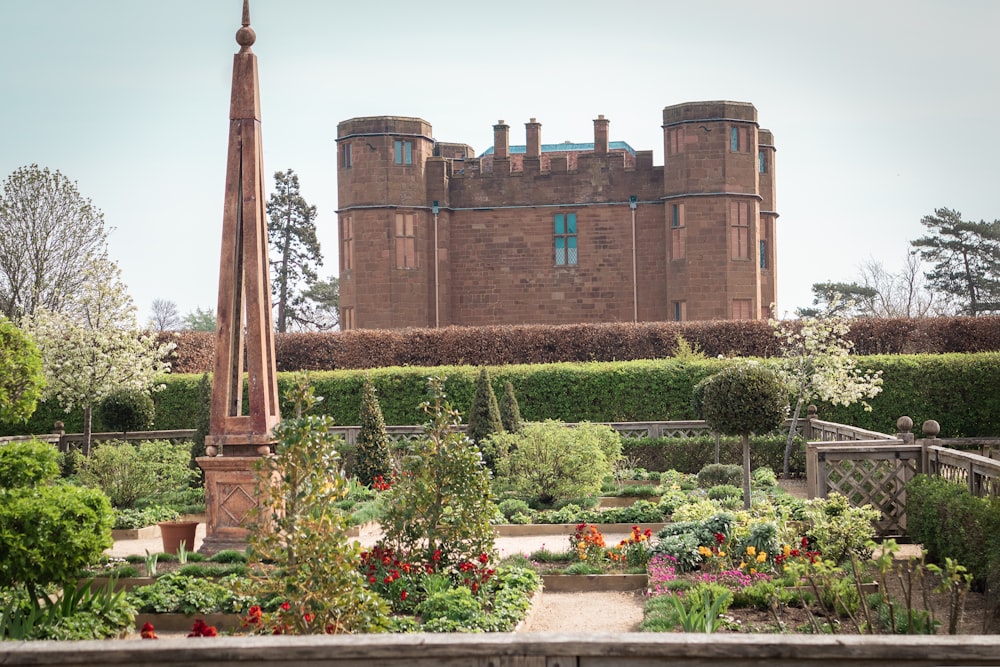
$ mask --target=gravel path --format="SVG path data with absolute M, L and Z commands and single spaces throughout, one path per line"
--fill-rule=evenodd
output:
M 572 593 L 543 593 L 535 603 L 526 622 L 519 632 L 529 633 L 544 632 L 636 632 L 643 617 L 644 598 L 642 592 L 594 592 Z

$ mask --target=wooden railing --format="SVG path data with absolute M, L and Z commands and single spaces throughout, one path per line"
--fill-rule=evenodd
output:
M 138 431 L 130 432 L 100 432 L 91 434 L 92 443 L 111 440 L 190 440 L 196 433 L 196 429 L 180 429 L 178 430 Z M 30 436 L 10 436 L 0 437 L 0 446 L 7 443 L 35 440 L 46 442 L 56 445 L 61 452 L 68 451 L 71 443 L 79 443 L 84 441 L 84 434 L 53 433 Z
M 827 429 L 821 421 L 819 430 L 813 421 L 814 432 L 837 435 L 836 441 L 808 442 L 806 452 L 807 490 L 809 497 L 825 497 L 834 492 L 842 494 L 855 506 L 870 504 L 881 512 L 881 518 L 875 526 L 880 537 L 900 536 L 906 533 L 906 484 L 917 474 L 935 475 L 967 486 L 974 496 L 1000 496 L 1000 461 L 958 448 L 981 449 L 991 448 L 996 439 L 968 438 L 940 440 L 935 437 L 939 431 L 939 425 L 930 419 L 921 429 L 929 438 L 914 439 L 911 419 L 902 416 L 896 424 L 900 431 L 895 437 L 880 433 L 878 439 L 864 440 L 851 439 L 851 435 L 871 434 L 861 429 Z
M 726 663 L 775 667 L 859 667 L 863 665 L 922 667 L 949 665 L 979 666 L 999 664 L 1000 637 L 989 635 L 953 636 L 648 633 L 507 634 L 401 634 L 397 635 L 217 637 L 208 641 L 169 637 L 155 641 L 4 642 L 3 665 L 179 665 L 223 667 L 242 665 L 321 665 L 333 667 L 404 667 L 446 667 L 470 665 L 485 667 L 591 667 L 666 665 L 677 667 L 702 667 Z

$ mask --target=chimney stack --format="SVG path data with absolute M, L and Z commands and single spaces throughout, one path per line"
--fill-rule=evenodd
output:
M 493 126 L 494 132 L 494 159 L 509 159 L 509 126 L 501 119 L 497 124 Z
M 594 120 L 594 153 L 602 155 L 607 154 L 609 150 L 609 120 L 605 118 L 603 114 L 599 114 L 598 118 Z
M 541 125 L 535 118 L 531 118 L 529 122 L 525 124 L 526 130 L 526 157 L 535 158 L 540 157 L 541 149 L 540 129 Z

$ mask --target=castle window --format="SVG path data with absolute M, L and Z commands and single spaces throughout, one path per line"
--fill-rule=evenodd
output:
M 402 165 L 412 165 L 412 142 L 405 140 L 394 140 L 394 163 Z
M 411 269 L 416 268 L 414 224 L 414 215 L 410 213 L 395 213 L 395 265 L 397 269 Z
M 752 318 L 752 299 L 733 299 L 732 304 L 732 320 L 748 320 Z
M 352 145 L 349 143 L 345 143 L 341 145 L 341 166 L 344 168 L 352 168 Z
M 761 150 L 758 153 L 758 167 L 759 173 L 767 173 L 767 163 L 765 151 Z
M 768 269 L 767 254 L 767 241 L 762 239 L 759 243 L 760 263 L 760 269 Z
M 730 131 L 730 152 L 746 152 L 750 151 L 748 132 L 746 127 L 731 126 Z
M 750 259 L 750 233 L 749 220 L 750 206 L 749 202 L 732 201 L 730 205 L 731 247 L 731 259 L 742 260 Z
M 576 213 L 560 214 L 554 215 L 554 230 L 555 262 L 556 266 L 575 266 L 578 262 Z
M 674 319 L 676 321 L 687 321 L 686 308 L 686 301 L 673 301 Z
M 671 260 L 678 260 L 685 259 L 686 255 L 686 228 L 684 222 L 684 215 L 683 204 L 671 204 Z
M 671 154 L 675 154 L 684 152 L 684 127 L 679 127 L 668 130 L 668 152 Z
M 340 223 L 341 251 L 340 256 L 341 272 L 350 271 L 353 267 L 353 224 L 350 216 L 342 216 Z

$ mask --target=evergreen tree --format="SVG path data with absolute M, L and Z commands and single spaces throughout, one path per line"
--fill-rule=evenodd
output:
M 476 385 L 476 389 L 467 419 L 468 426 L 467 433 L 470 438 L 478 447 L 492 434 L 505 432 L 501 419 L 499 406 L 491 383 L 488 370 L 484 367 L 480 369 Z
M 267 205 L 269 220 L 269 240 L 272 257 L 272 298 L 276 312 L 275 325 L 278 332 L 287 332 L 290 326 L 307 327 L 312 317 L 309 304 L 304 292 L 317 281 L 317 267 L 322 264 L 320 246 L 316 233 L 316 207 L 308 205 L 300 194 L 298 177 L 290 168 L 287 172 L 275 172 L 275 189 Z
M 518 403 L 511 381 L 505 381 L 504 386 L 504 392 L 499 401 L 499 408 L 502 426 L 505 431 L 511 433 L 515 433 L 520 431 L 522 426 L 522 420 Z
M 392 472 L 389 441 L 381 408 L 371 378 L 366 376 L 363 387 L 363 395 L 360 416 L 361 423 L 357 441 L 357 457 L 354 469 L 355 475 L 364 485 L 371 485 L 376 477 L 388 478 Z
M 972 316 L 1000 310 L 1000 220 L 989 222 L 964 222 L 959 212 L 944 208 L 935 210 L 935 215 L 922 218 L 921 222 L 931 233 L 910 243 L 918 250 L 921 259 L 932 264 L 932 270 L 924 274 L 930 286 L 955 302 L 964 314 Z

